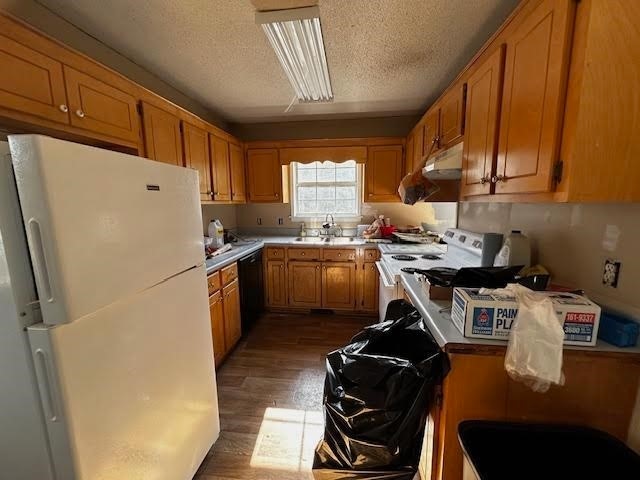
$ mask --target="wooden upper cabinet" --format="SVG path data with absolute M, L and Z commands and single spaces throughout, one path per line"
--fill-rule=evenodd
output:
M 73 126 L 104 135 L 132 142 L 137 144 L 139 139 L 138 116 L 135 97 L 92 76 L 65 65 L 64 72 L 70 118 Z
M 396 202 L 401 201 L 397 192 L 403 173 L 403 149 L 402 145 L 392 145 L 388 146 L 378 146 L 368 147 L 367 159 L 365 167 L 365 202 Z
M 241 146 L 231 143 L 229 145 L 229 159 L 231 178 L 231 201 L 238 203 L 246 203 L 246 189 L 245 168 L 243 151 Z
M 288 305 L 295 307 L 318 308 L 322 306 L 322 283 L 321 264 L 318 262 L 295 261 L 288 263 L 288 270 L 289 298 Z
M 64 83 L 63 67 L 61 63 L 35 50 L 24 44 L 17 42 L 5 35 L 0 34 L 0 88 L 0 108 L 8 109 L 52 121 L 69 124 L 69 116 Z
M 412 173 L 414 165 L 414 159 L 415 137 L 415 132 L 412 131 L 407 137 L 405 147 L 405 173 L 408 174 Z
M 463 197 L 473 195 L 487 194 L 491 193 L 491 178 L 494 174 L 497 150 L 499 112 L 502 88 L 505 45 L 497 50 L 469 77 L 467 85 L 466 118 L 463 153 L 463 168 L 461 184 L 461 193 Z
M 352 263 L 342 262 L 324 262 L 322 268 L 322 307 L 330 309 L 353 310 L 355 307 L 356 281 L 356 265 Z
M 435 108 L 425 116 L 423 130 L 422 156 L 434 153 L 439 149 L 439 134 L 440 112 L 439 108 Z
M 230 171 L 229 148 L 229 143 L 221 138 L 210 134 L 211 164 L 213 183 L 213 200 L 218 201 L 231 201 L 231 184 Z
M 201 200 L 211 200 L 212 189 L 211 188 L 211 174 L 208 137 L 207 132 L 183 120 L 182 124 L 185 162 L 185 166 L 197 170 L 199 174 L 199 180 L 200 196 Z
M 241 318 L 240 303 L 239 282 L 237 278 L 232 282 L 223 288 L 222 292 L 223 294 L 225 342 L 225 347 L 227 351 L 233 348 L 241 336 Z
M 267 305 L 274 307 L 283 307 L 287 305 L 287 287 L 285 261 L 268 261 L 266 264 L 266 275 L 265 284 Z M 284 249 L 279 249 L 268 249 L 267 254 L 272 253 L 278 253 L 282 250 L 284 255 Z
M 461 140 L 464 130 L 465 104 L 466 90 L 467 86 L 464 84 L 456 86 L 447 93 L 443 98 L 440 107 L 439 132 L 439 144 L 440 148 L 447 148 Z
M 146 157 L 161 162 L 178 166 L 183 166 L 183 159 L 182 142 L 179 118 L 174 115 L 146 102 L 141 102 L 143 130 L 143 137 Z
M 247 153 L 248 196 L 248 199 L 252 202 L 282 202 L 282 172 L 277 149 L 249 149 Z
M 553 167 L 557 157 L 565 102 L 565 93 L 575 5 L 571 0 L 544 0 L 524 19 L 507 39 L 503 95 L 500 124 L 499 150 L 498 154 L 495 193 L 547 192 L 553 189 Z

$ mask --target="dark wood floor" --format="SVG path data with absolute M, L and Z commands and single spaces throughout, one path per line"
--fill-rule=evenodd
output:
M 203 463 L 194 480 L 287 480 L 310 479 L 314 449 L 323 432 L 322 396 L 325 371 L 324 358 L 327 353 L 343 345 L 364 326 L 375 322 L 376 318 L 349 317 L 334 315 L 284 315 L 268 314 L 263 317 L 217 372 L 221 427 L 220 437 Z

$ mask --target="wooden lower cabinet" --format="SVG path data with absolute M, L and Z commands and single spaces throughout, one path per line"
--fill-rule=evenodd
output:
M 355 308 L 356 264 L 347 262 L 324 262 L 322 266 L 322 307 L 329 309 L 352 310 Z
M 272 307 L 285 307 L 287 304 L 287 292 L 286 269 L 286 263 L 282 260 L 270 260 L 266 262 L 265 275 L 266 305 Z
M 322 285 L 321 264 L 317 262 L 295 261 L 288 264 L 287 275 L 288 273 L 289 294 L 288 305 L 294 307 L 320 308 L 322 305 Z
M 225 344 L 229 346 L 233 346 L 237 343 L 241 336 L 240 296 L 238 279 L 236 279 L 222 289 L 223 296 L 225 335 Z
M 368 312 L 378 312 L 378 302 L 379 276 L 377 268 L 374 262 L 366 262 L 361 265 L 358 271 L 359 275 L 358 287 L 359 291 L 359 302 L 356 309 Z
M 214 355 L 215 365 L 218 366 L 224 357 L 226 352 L 225 345 L 225 337 L 224 314 L 222 292 L 218 291 L 209 297 L 209 306 Z

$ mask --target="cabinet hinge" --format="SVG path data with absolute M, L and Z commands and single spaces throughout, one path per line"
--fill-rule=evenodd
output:
M 136 103 L 136 108 L 137 112 L 141 117 L 142 113 L 142 107 L 140 103 L 138 103 L 137 105 Z
M 559 160 L 554 164 L 553 171 L 553 179 L 554 183 L 558 184 L 562 181 L 563 167 L 563 161 Z

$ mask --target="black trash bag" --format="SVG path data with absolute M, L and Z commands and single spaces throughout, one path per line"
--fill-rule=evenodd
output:
M 327 355 L 326 361 L 327 369 L 324 391 L 325 432 L 315 451 L 313 471 L 316 480 L 376 479 L 412 480 L 417 471 L 427 415 L 434 401 L 435 390 L 449 370 L 448 360 L 426 328 L 420 314 L 406 302 L 400 301 L 388 309 L 388 320 L 365 328 L 354 337 L 348 345 Z

